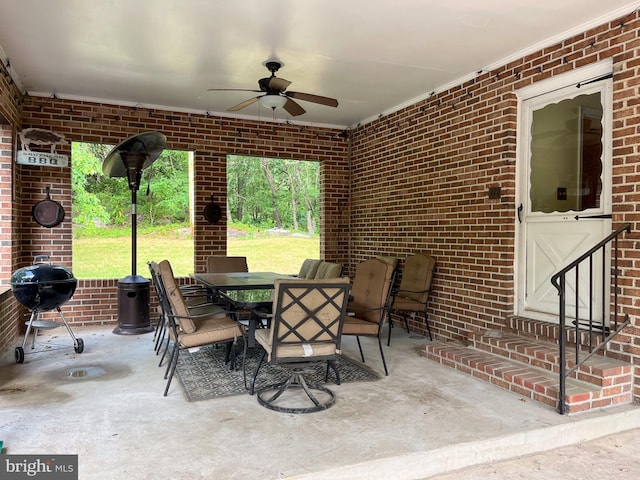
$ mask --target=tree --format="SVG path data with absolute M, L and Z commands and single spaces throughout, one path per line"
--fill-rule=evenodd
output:
M 73 203 L 72 210 L 74 223 L 86 226 L 119 226 L 128 224 L 130 220 L 131 195 L 126 178 L 108 178 L 102 171 L 102 162 L 113 147 L 109 145 L 74 143 L 72 147 L 72 175 Z M 151 166 L 143 171 L 141 191 L 137 198 L 138 219 L 140 224 L 149 226 L 161 224 L 182 223 L 189 220 L 189 153 L 181 151 L 165 151 Z
M 304 224 L 307 231 L 313 235 L 318 221 L 319 166 L 317 162 L 271 159 L 257 157 L 229 156 L 227 163 L 228 197 L 227 195 L 228 209 L 238 222 L 268 227 L 275 225 L 284 228 L 300 229 L 300 225 Z
M 316 230 L 316 220 L 319 192 L 319 173 L 318 164 L 314 162 L 297 162 L 295 165 L 295 171 L 296 179 L 299 185 L 299 189 L 303 202 L 305 206 L 307 230 L 308 234 L 314 234 Z
M 182 223 L 189 220 L 189 186 L 188 179 L 189 159 L 188 152 L 182 151 L 166 151 L 144 172 L 148 172 L 148 195 L 139 196 L 139 211 L 143 216 L 145 223 L 150 226 L 161 224 L 176 223 Z
M 298 213 L 298 197 L 297 193 L 298 189 L 298 186 L 301 186 L 297 180 L 298 162 L 287 161 L 285 164 L 287 176 L 291 190 L 291 210 L 293 222 L 293 226 L 294 230 L 299 230 Z
M 261 159 L 260 164 L 263 170 L 267 180 L 271 193 L 271 197 L 273 216 L 276 227 L 281 229 L 283 224 L 280 215 L 278 207 L 278 199 L 277 190 L 274 178 L 270 168 L 269 161 L 265 159 Z
M 245 208 L 251 208 L 251 197 L 256 191 L 257 187 L 257 183 L 256 179 L 260 179 L 262 175 L 257 168 L 257 162 L 254 157 L 230 156 L 227 165 L 227 171 L 228 193 L 227 197 L 228 211 L 238 222 L 242 222 L 244 217 Z
M 92 191 L 90 185 L 95 184 L 102 175 L 101 167 L 102 163 L 100 159 L 96 154 L 96 149 L 92 149 L 90 144 L 80 143 L 73 142 L 72 147 L 72 215 L 74 222 L 87 225 L 99 223 L 104 224 L 110 223 L 111 215 L 96 193 Z

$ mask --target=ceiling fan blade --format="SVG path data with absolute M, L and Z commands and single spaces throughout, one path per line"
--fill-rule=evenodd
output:
M 338 106 L 338 101 L 335 99 L 327 97 L 305 93 L 297 92 L 286 92 L 285 95 L 292 98 L 299 100 L 307 101 L 327 106 L 336 107 Z
M 291 83 L 291 82 L 285 79 L 280 78 L 276 77 L 271 77 L 268 85 L 269 89 L 276 90 L 280 91 L 281 92 L 285 90 Z
M 209 88 L 211 89 L 207 89 L 207 91 L 228 91 L 247 92 L 251 92 L 260 93 L 261 91 L 262 90 L 248 89 L 241 89 L 223 88 Z
M 287 101 L 283 107 L 291 116 L 298 116 L 303 114 L 307 112 L 298 104 L 291 99 L 287 97 Z
M 256 102 L 260 97 L 261 96 L 257 96 L 244 101 L 234 106 L 230 107 L 227 111 L 238 111 Z

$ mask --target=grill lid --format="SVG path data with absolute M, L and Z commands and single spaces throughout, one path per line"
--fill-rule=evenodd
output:
M 66 267 L 47 264 L 34 264 L 15 271 L 11 277 L 10 282 L 14 296 L 26 308 L 43 312 L 57 308 L 67 302 L 74 294 L 78 281 Z
M 62 266 L 43 264 L 37 264 L 24 267 L 17 270 L 12 274 L 10 281 L 12 286 L 17 285 L 42 283 L 75 282 L 75 278 L 70 270 Z

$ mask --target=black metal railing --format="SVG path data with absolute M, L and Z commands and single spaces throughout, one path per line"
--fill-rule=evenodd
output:
M 566 381 L 579 367 L 601 349 L 624 328 L 630 323 L 628 314 L 624 314 L 624 320 L 620 321 L 618 299 L 619 255 L 618 240 L 622 233 L 631 233 L 631 224 L 625 224 L 560 271 L 552 276 L 551 282 L 558 291 L 559 301 L 559 413 L 564 414 L 566 410 Z M 589 278 L 588 285 L 589 303 L 585 318 L 580 318 L 580 284 L 579 279 L 581 266 L 588 268 Z M 567 276 L 572 270 L 575 275 L 573 288 L 575 295 L 575 314 L 572 327 L 567 327 L 567 287 Z M 573 365 L 568 368 L 567 361 L 567 340 L 569 332 L 574 332 L 575 353 Z M 594 305 L 595 284 L 593 280 L 601 274 L 601 305 Z M 581 333 L 587 334 L 588 346 L 588 353 L 580 358 L 582 347 Z M 595 310 L 600 307 L 600 320 L 594 322 Z M 607 261 L 609 257 L 613 263 L 611 270 L 607 273 Z M 612 288 L 613 298 L 606 291 L 608 284 Z M 600 262 L 593 259 L 599 251 L 601 254 Z M 593 339 L 600 336 L 599 344 L 594 345 Z M 607 312 L 613 317 L 606 322 Z M 611 283 L 607 282 L 607 275 L 610 275 Z M 610 255 L 606 254 L 611 246 Z

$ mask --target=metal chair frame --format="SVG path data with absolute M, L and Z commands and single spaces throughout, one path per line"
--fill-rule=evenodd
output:
M 412 313 L 415 315 L 422 313 L 424 316 L 427 329 L 431 342 L 433 339 L 427 312 L 428 303 L 432 286 L 433 278 L 435 274 L 436 262 L 432 256 L 424 253 L 417 253 L 406 258 L 404 267 L 406 273 L 407 264 L 415 260 L 420 260 L 420 257 L 425 257 L 424 261 L 431 267 L 426 273 L 425 282 L 425 289 L 421 290 L 411 290 L 403 285 L 403 279 L 401 279 L 399 287 L 392 292 L 392 298 L 389 309 L 389 313 L 399 314 L 403 317 L 405 324 L 405 328 L 409 334 L 409 327 L 407 314 Z M 409 310 L 394 307 L 397 298 L 403 294 L 413 294 L 424 295 L 424 301 L 419 301 L 412 298 L 413 301 L 421 305 L 422 309 L 413 309 Z
M 170 285 L 176 288 L 175 281 L 168 261 L 165 271 L 161 261 L 158 279 L 164 294 L 164 304 L 169 334 L 166 347 L 160 365 L 169 349 L 169 341 L 173 340 L 173 344 L 164 376 L 167 381 L 164 393 L 166 397 L 178 363 L 180 350 L 193 347 L 217 344 L 225 344 L 227 348 L 225 361 L 230 364 L 231 369 L 236 368 L 236 352 L 232 347 L 237 344 L 238 337 L 242 338 L 243 344 L 243 360 L 246 356 L 246 340 L 243 326 L 226 316 L 215 318 L 210 312 L 202 315 L 177 315 L 173 303 L 180 306 L 180 299 L 172 298 L 170 292 L 167 288 L 167 282 L 174 282 Z M 201 334 L 200 328 L 204 333 L 211 332 L 225 332 L 233 327 L 235 330 L 232 335 L 212 341 L 205 342 L 203 341 L 186 346 L 182 346 L 182 340 L 190 335 L 183 330 L 181 322 L 182 319 L 192 321 L 198 325 L 194 334 Z M 205 327 L 200 321 L 210 321 Z M 182 310 L 187 309 L 186 305 L 182 305 Z M 234 357 L 229 359 L 232 352 Z
M 348 326 L 342 330 L 344 335 L 355 335 L 361 356 L 362 362 L 365 363 L 365 360 L 359 336 L 376 336 L 386 377 L 388 374 L 388 369 L 385 358 L 381 339 L 383 326 L 389 318 L 388 313 L 388 307 L 391 293 L 391 289 L 395 276 L 396 267 L 393 263 L 379 258 L 373 258 L 361 263 L 361 266 L 369 262 L 377 262 L 385 266 L 383 283 L 380 285 L 382 301 L 371 307 L 363 304 L 354 303 L 360 299 L 357 299 L 348 305 L 348 316 L 358 318 L 371 312 L 379 312 L 379 318 L 377 322 L 370 322 L 375 328 L 375 334 L 349 333 L 349 318 L 344 324 Z M 368 277 L 363 280 L 358 277 L 358 268 L 356 268 L 356 273 L 354 279 L 354 285 L 358 282 L 364 282 L 373 280 Z
M 336 384 L 340 385 L 340 374 L 334 362 L 339 356 L 341 342 L 342 326 L 346 310 L 350 286 L 347 280 L 297 280 L 276 281 L 276 293 L 269 334 L 272 335 L 271 356 L 269 363 L 291 367 L 291 375 L 286 381 L 265 387 L 256 393 L 260 404 L 275 411 L 290 413 L 308 413 L 327 409 L 335 403 L 335 396 L 329 389 L 321 385 L 309 383 L 304 377 L 305 369 L 310 363 L 327 362 L 326 382 L 332 369 L 336 378 Z M 274 403 L 290 388 L 300 388 L 311 402 L 310 406 L 284 406 Z M 250 387 L 250 394 L 254 395 L 256 379 L 267 355 L 265 350 L 252 376 Z M 312 354 L 312 349 L 327 345 L 335 345 L 334 353 L 317 355 Z M 309 355 L 290 356 L 291 348 L 300 348 Z M 323 301 L 312 300 L 313 293 L 319 293 Z

